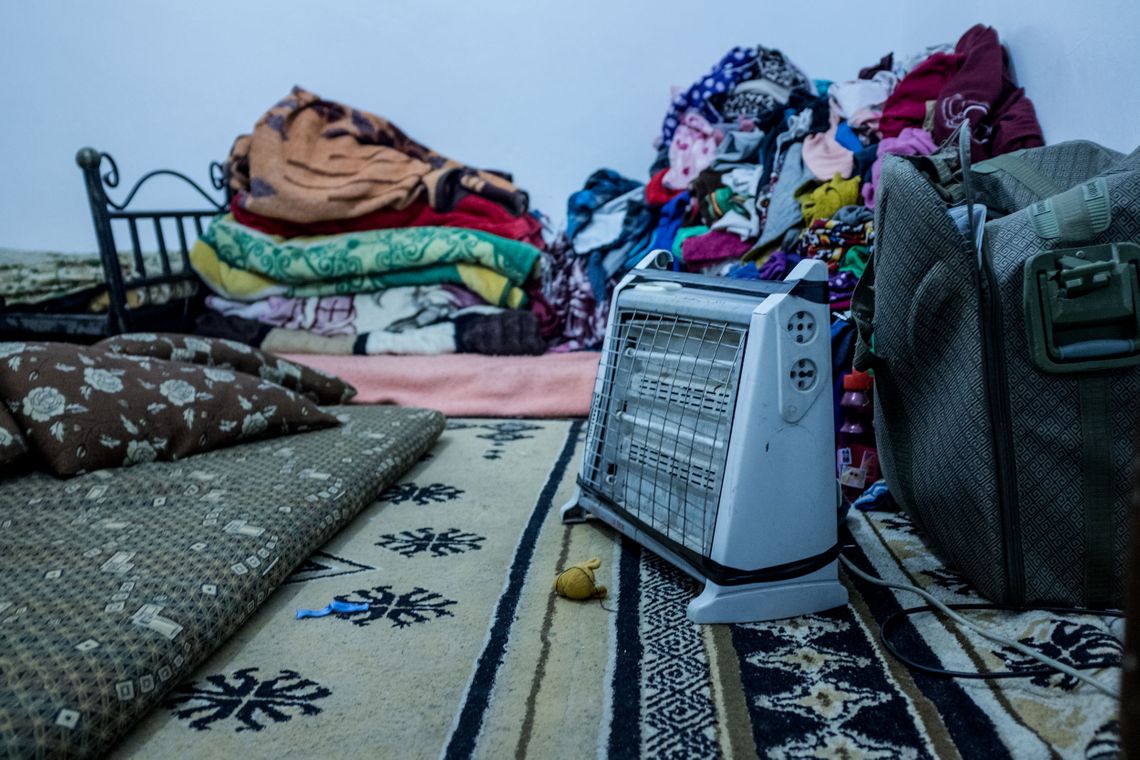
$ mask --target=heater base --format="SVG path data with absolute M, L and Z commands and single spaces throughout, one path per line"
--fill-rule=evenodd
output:
M 808 577 L 825 576 L 819 580 L 798 579 L 777 584 L 765 583 L 734 586 L 721 586 L 708 581 L 702 593 L 689 604 L 687 610 L 689 619 L 699 624 L 757 622 L 781 619 L 817 612 L 845 605 L 848 600 L 847 589 L 836 579 L 837 567 L 835 562 Z
M 705 584 L 703 592 L 689 603 L 688 618 L 699 624 L 760 622 L 809 614 L 845 605 L 848 600 L 847 590 L 838 579 L 838 559 L 803 576 L 781 581 L 727 585 L 720 585 L 702 575 L 701 570 L 672 548 L 646 532 L 640 530 L 616 511 L 592 498 L 578 487 L 570 501 L 560 509 L 563 523 L 585 522 L 588 518 L 595 518 L 617 530 Z
M 579 488 L 575 488 L 574 496 L 565 504 L 561 507 L 560 512 L 561 521 L 565 524 L 573 524 L 586 522 L 589 516 L 589 512 L 580 504 L 581 492 Z

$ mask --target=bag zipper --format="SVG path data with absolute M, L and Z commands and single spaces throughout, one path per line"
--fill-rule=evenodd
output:
M 999 326 L 1003 325 L 1002 308 L 990 257 L 982 245 L 979 255 L 980 270 L 979 274 L 982 320 L 981 328 L 983 341 L 985 369 L 985 390 L 995 452 L 995 475 L 997 486 L 999 508 L 1002 520 L 1006 582 L 1006 602 L 1015 605 L 1025 604 L 1025 579 L 1013 445 L 1013 440 L 1005 359 Z

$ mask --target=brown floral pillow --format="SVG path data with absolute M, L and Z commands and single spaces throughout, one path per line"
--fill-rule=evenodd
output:
M 0 343 L 0 376 L 0 394 L 29 443 L 56 474 L 67 476 L 100 469 L 157 460 L 170 460 L 252 439 L 335 425 L 337 420 L 294 392 L 265 380 L 227 369 L 116 354 L 103 349 L 60 343 Z
M 0 469 L 21 458 L 27 451 L 27 444 L 20 431 L 19 425 L 12 417 L 4 406 L 0 404 Z
M 234 370 L 265 379 L 302 394 L 321 404 L 343 404 L 356 395 L 356 389 L 339 378 L 288 361 L 238 342 L 225 339 L 194 336 L 170 333 L 131 333 L 104 339 L 95 346 L 121 354 L 166 359 Z

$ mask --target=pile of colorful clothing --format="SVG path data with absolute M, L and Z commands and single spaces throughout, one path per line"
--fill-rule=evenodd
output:
M 847 81 L 812 80 L 778 50 L 761 47 L 731 49 L 707 74 L 675 95 L 662 124 L 657 158 L 644 184 L 604 169 L 594 173 L 568 203 L 568 228 L 556 267 L 565 282 L 587 283 L 591 297 L 579 299 L 594 319 L 582 322 L 582 334 L 600 335 L 606 304 L 617 280 L 651 249 L 669 249 L 679 270 L 747 279 L 783 280 L 802 259 L 825 260 L 829 269 L 835 417 L 838 429 L 844 376 L 852 369 L 854 327 L 850 319 L 851 297 L 873 254 L 875 242 L 875 199 L 883 155 L 926 156 L 969 124 L 975 160 L 1045 144 L 1033 105 L 1014 81 L 1008 57 L 994 29 L 977 24 L 952 45 L 935 46 L 913 55 L 888 54 Z M 874 461 L 859 466 L 858 479 L 844 480 L 856 493 L 873 478 Z M 849 477 L 851 451 L 837 451 L 838 472 Z
M 678 89 L 661 126 L 658 157 L 643 182 L 600 168 L 568 199 L 566 228 L 556 231 L 506 174 L 461 165 L 413 140 L 388 121 L 296 88 L 234 143 L 228 164 L 233 199 L 230 213 L 217 219 L 191 252 L 192 263 L 213 293 L 207 300 L 212 315 L 200 329 L 291 353 L 449 353 L 523 354 L 598 348 L 604 336 L 610 297 L 617 280 L 652 249 L 671 250 L 679 270 L 740 278 L 782 280 L 803 257 L 828 261 L 836 335 L 848 334 L 843 323 L 855 286 L 873 254 L 875 194 L 883 155 L 930 155 L 964 123 L 970 123 L 977 160 L 1044 143 L 1033 105 L 1014 81 L 1008 55 L 993 28 L 976 25 L 956 42 L 907 55 L 888 54 L 849 80 L 813 80 L 778 50 L 761 46 L 733 48 L 691 87 Z M 837 371 L 850 363 L 837 355 Z
M 813 80 L 778 50 L 762 47 L 732 48 L 708 73 L 675 95 L 660 130 L 658 156 L 644 184 L 605 169 L 594 173 L 568 201 L 568 226 L 556 267 L 564 282 L 588 283 L 590 292 L 578 300 L 603 327 L 607 298 L 618 278 L 651 249 L 671 249 L 678 269 L 741 278 L 780 280 L 803 258 L 826 259 L 830 270 L 831 307 L 840 321 L 873 250 L 875 190 L 883 155 L 921 156 L 931 154 L 965 122 L 971 125 L 976 160 L 1044 143 L 1032 103 L 1014 81 L 1008 57 L 994 29 L 977 24 L 954 45 L 939 45 L 912 55 L 888 54 L 847 81 Z
M 295 89 L 260 118 L 251 134 L 237 138 L 227 164 L 232 194 L 230 212 L 215 219 L 190 253 L 191 263 L 213 294 L 206 299 L 210 312 L 200 324 L 200 331 L 240 339 L 276 352 L 338 354 L 439 353 L 540 354 L 560 333 L 542 293 L 543 223 L 528 211 L 528 196 L 506 174 L 467 167 L 414 141 L 386 119 Z

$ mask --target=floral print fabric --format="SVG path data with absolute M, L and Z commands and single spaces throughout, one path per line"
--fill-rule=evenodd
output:
M 173 460 L 251 439 L 337 425 L 337 419 L 293 391 L 262 378 L 228 369 L 116 354 L 108 350 L 61 343 L 0 343 L 0 398 L 22 430 L 24 438 L 56 475 L 71 476 L 96 470 L 159 460 Z
M 345 403 L 356 395 L 356 389 L 341 379 L 318 370 L 296 364 L 238 342 L 225 339 L 166 333 L 128 333 L 103 340 L 95 345 L 113 353 L 193 363 L 215 368 L 233 370 L 270 381 L 302 395 L 319 404 L 332 405 Z
M 698 113 L 688 111 L 681 119 L 669 147 L 669 158 L 670 166 L 663 178 L 663 184 L 669 189 L 679 191 L 686 189 L 704 169 L 711 164 L 716 154 L 721 135 Z
M 588 275 L 586 257 L 574 256 L 569 241 L 562 234 L 547 247 L 547 266 L 544 271 L 543 294 L 551 307 L 554 319 L 560 326 L 560 338 L 550 350 L 558 353 L 585 349 L 600 348 L 604 339 L 608 314 L 609 299 L 596 300 Z
M 155 707 L 223 642 L 227 640 L 312 551 L 319 548 L 431 447 L 446 423 L 438 412 L 385 406 L 354 406 L 337 410 L 343 425 L 294 437 L 266 440 L 199 455 L 183 462 L 160 462 L 94 473 L 62 482 L 41 471 L 0 480 L 0 675 L 0 757 L 99 758 L 109 756 L 117 739 Z
M 27 451 L 27 445 L 20 431 L 18 423 L 13 419 L 4 406 L 0 404 L 0 468 L 21 458 Z

